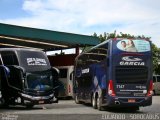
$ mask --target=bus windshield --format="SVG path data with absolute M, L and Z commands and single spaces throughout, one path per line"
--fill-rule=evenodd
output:
M 39 91 L 43 91 L 50 90 L 53 88 L 53 81 L 52 74 L 51 70 L 47 70 L 47 71 L 32 73 L 27 73 L 26 77 L 25 86 L 27 89 Z
M 135 40 L 131 39 L 121 39 L 123 40 L 118 40 L 114 41 L 117 42 L 115 44 L 117 45 L 114 45 L 114 50 L 116 51 L 131 52 L 147 52 L 151 51 L 151 49 L 150 42 L 146 40 L 140 39 L 133 39 Z

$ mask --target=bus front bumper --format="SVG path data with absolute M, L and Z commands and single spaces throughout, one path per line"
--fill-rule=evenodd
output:
M 127 107 L 142 106 L 150 106 L 152 103 L 152 96 L 148 97 L 109 97 L 109 98 L 105 100 L 105 98 L 102 102 L 102 106 L 117 107 Z
M 23 102 L 25 105 L 32 104 L 34 105 L 45 104 L 58 103 L 58 97 L 57 99 L 54 95 L 54 93 L 47 96 L 33 96 L 26 94 L 21 93 L 21 96 L 23 100 Z

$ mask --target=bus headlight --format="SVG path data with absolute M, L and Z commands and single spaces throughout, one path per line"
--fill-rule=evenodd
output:
M 28 104 L 32 102 L 28 100 L 24 100 L 24 104 Z
M 25 94 L 21 93 L 21 96 L 27 98 L 32 99 L 32 96 Z
M 20 97 L 16 98 L 18 99 L 15 99 L 16 104 L 17 103 L 21 103 L 22 101 Z
M 53 94 L 48 95 L 51 97 L 52 97 L 55 95 Z

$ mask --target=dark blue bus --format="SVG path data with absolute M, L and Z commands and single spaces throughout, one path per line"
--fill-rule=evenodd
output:
M 74 91 L 75 103 L 79 103 L 83 102 L 92 104 L 93 108 L 101 110 L 105 107 L 124 107 L 135 110 L 139 110 L 139 106 L 148 106 L 152 104 L 153 83 L 152 78 L 152 60 L 151 43 L 149 40 L 141 39 L 130 39 L 114 38 L 116 39 L 111 39 L 104 42 L 92 48 L 88 51 L 83 53 L 77 57 L 75 61 L 74 86 Z

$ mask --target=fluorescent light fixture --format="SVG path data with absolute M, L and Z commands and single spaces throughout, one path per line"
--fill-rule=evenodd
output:
M 50 43 L 43 42 L 30 40 L 26 39 L 23 39 L 11 37 L 4 36 L 0 36 L 0 38 L 3 38 L 12 40 L 24 42 L 33 43 L 47 45 L 52 46 L 56 47 L 54 46 L 61 47 L 67 48 L 69 46 L 65 45 L 62 45 Z
M 30 47 L 24 46 L 14 45 L 12 44 L 0 43 L 0 45 L 8 46 L 13 47 L 23 48 L 32 49 L 41 50 L 42 51 L 44 49 Z

